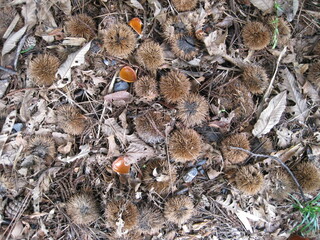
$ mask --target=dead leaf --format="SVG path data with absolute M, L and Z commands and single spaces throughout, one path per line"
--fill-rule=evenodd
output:
M 219 29 L 215 31 L 210 33 L 204 40 L 207 50 L 210 55 L 222 55 L 226 54 L 226 47 L 225 42 L 227 35 L 227 31 L 223 32 L 225 31 L 221 29 Z
M 91 45 L 91 40 L 90 42 L 86 44 L 86 45 L 76 52 L 69 55 L 67 59 L 59 68 L 56 75 L 61 77 L 60 78 L 62 79 L 57 82 L 59 83 L 54 84 L 54 87 L 61 88 L 65 87 L 65 86 L 71 82 L 71 68 L 75 66 L 79 66 L 85 62 L 85 56 L 88 51 L 89 50 Z M 63 81 L 67 79 L 67 82 Z
M 292 137 L 293 132 L 287 128 L 283 127 L 279 130 L 276 130 L 276 134 L 277 134 L 278 141 L 277 145 L 282 148 L 288 147 L 291 143 Z
M 144 9 L 142 5 L 136 0 L 130 0 L 126 2 L 129 6 L 139 9 L 144 11 Z
M 250 1 L 255 7 L 264 12 L 269 10 L 273 8 L 274 4 L 274 1 L 272 0 L 250 0 Z
M 295 78 L 291 72 L 286 68 L 286 69 L 281 72 L 281 75 L 284 80 L 283 84 L 284 84 L 285 89 L 289 91 L 289 93 L 288 98 L 296 103 L 294 106 L 292 106 L 288 107 L 288 108 L 293 115 L 295 117 L 299 120 L 303 122 L 305 122 L 307 116 L 309 111 L 307 105 L 306 99 L 303 99 L 303 97 L 299 90 L 298 85 Z
M 23 27 L 18 31 L 10 35 L 6 41 L 4 42 L 2 50 L 2 56 L 3 56 L 8 53 L 16 47 L 17 43 L 22 37 L 26 31 L 28 27 L 28 25 L 26 25 Z
M 290 22 L 293 20 L 299 8 L 299 0 L 278 0 L 277 2 L 279 5 L 279 7 L 275 9 L 277 10 L 277 15 L 280 16 L 283 14 L 285 14 L 287 18 L 287 21 Z
M 252 131 L 253 135 L 258 137 L 262 135 L 267 134 L 280 120 L 281 116 L 284 111 L 286 107 L 286 97 L 287 95 L 285 90 L 274 97 L 273 97 L 269 103 L 267 108 L 263 111 L 262 112 Z
M 73 143 L 69 142 L 65 145 L 60 145 L 57 150 L 58 152 L 63 154 L 67 154 L 71 151 L 72 145 L 72 144 Z
M 125 91 L 120 91 L 116 92 L 113 93 L 105 95 L 104 98 L 105 102 L 108 103 L 112 103 L 118 106 L 125 105 L 132 102 L 133 98 L 133 97 L 129 92 Z
M 61 156 L 57 157 L 57 160 L 67 163 L 69 163 L 85 157 L 90 153 L 91 149 L 89 145 L 88 144 L 84 145 L 83 145 L 78 148 L 81 150 L 80 153 L 74 156 L 68 156 L 65 158 L 61 158 Z
M 10 112 L 6 118 L 5 122 L 2 128 L 0 138 L 0 155 L 1 157 L 4 146 L 7 141 L 8 137 L 11 132 L 15 122 L 17 116 L 17 112 L 18 111 L 14 110 Z
M 154 9 L 154 17 L 156 17 L 161 13 L 162 7 L 158 0 L 148 0 L 148 3 L 150 7 Z

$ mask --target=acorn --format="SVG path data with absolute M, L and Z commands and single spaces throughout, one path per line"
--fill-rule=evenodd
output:
M 162 227 L 165 221 L 165 220 L 161 211 L 155 208 L 149 207 L 144 207 L 138 212 L 140 212 L 139 216 L 138 227 L 138 231 L 144 234 L 154 235 L 157 234 Z
M 150 71 L 153 71 L 160 67 L 160 66 L 164 64 L 164 59 L 163 50 L 159 44 L 151 40 L 147 40 L 141 44 L 137 51 L 136 55 L 136 59 L 138 63 L 146 69 Z
M 177 117 L 181 120 L 186 127 L 193 127 L 193 126 L 201 124 L 206 118 L 208 116 L 209 106 L 205 98 L 204 97 L 197 94 L 190 94 L 186 96 L 180 101 L 179 101 L 177 105 L 178 113 Z
M 248 153 L 247 153 L 243 151 L 230 148 L 231 147 L 237 147 L 242 148 L 246 150 L 250 150 L 250 143 L 248 139 L 245 134 L 239 133 L 238 134 L 234 134 L 227 137 L 221 142 L 221 149 L 220 147 L 223 156 L 225 160 L 233 164 L 241 163 L 242 162 L 249 156 Z
M 190 11 L 195 9 L 197 5 L 198 1 L 199 0 L 173 0 L 171 1 L 174 6 L 175 7 L 177 11 L 182 11 L 180 12 L 186 11 Z
M 270 34 L 269 28 L 267 26 L 260 22 L 249 22 L 243 27 L 242 31 L 242 35 L 244 43 L 249 49 L 254 50 L 260 50 L 264 48 L 269 44 L 271 39 Z
M 259 170 L 253 166 L 243 166 L 238 169 L 238 170 L 234 179 L 235 185 L 237 189 L 248 195 L 253 195 L 257 193 L 263 188 L 264 180 L 262 173 Z
M 132 30 L 128 25 L 122 23 L 118 23 L 111 26 L 103 33 L 103 42 L 104 42 L 103 46 L 109 55 L 120 58 L 126 58 L 132 53 L 135 48 L 137 40 L 135 33 Z
M 193 59 L 198 53 L 198 47 L 197 40 L 194 35 L 195 34 L 185 34 L 187 35 L 180 36 L 175 38 L 170 41 L 170 44 L 172 51 L 175 55 L 177 57 L 184 60 L 189 61 Z
M 69 20 L 65 23 L 66 31 L 73 37 L 82 37 L 88 40 L 90 40 L 94 38 L 96 34 L 96 26 L 94 20 L 89 16 L 85 14 L 80 14 L 76 15 L 70 16 Z
M 263 67 L 256 65 L 248 64 L 243 67 L 243 69 L 242 80 L 244 84 L 252 94 L 262 94 L 266 88 L 267 88 L 269 83 L 269 79 Z
M 28 145 L 27 150 L 29 154 L 35 155 L 43 159 L 50 158 L 52 158 L 51 159 L 55 157 L 56 153 L 55 143 L 52 137 L 40 135 L 36 135 L 31 138 Z
M 180 15 L 176 16 L 168 17 L 168 18 L 165 22 L 162 27 L 163 31 L 163 35 L 166 41 L 170 43 L 171 42 L 172 42 L 178 38 L 183 36 L 192 34 L 193 30 L 193 29 L 190 22 L 187 17 Z
M 201 151 L 201 147 L 202 141 L 200 136 L 195 130 L 191 129 L 180 129 L 182 130 L 177 130 L 173 132 L 169 139 L 169 151 L 173 159 L 178 162 L 186 162 L 194 160 L 196 160 L 199 155 Z
M 157 87 L 157 82 L 155 78 L 147 75 L 140 77 L 133 85 L 134 90 L 137 96 L 147 101 L 153 101 L 159 95 Z
M 121 156 L 119 157 L 112 163 L 112 167 L 113 171 L 114 171 L 120 174 L 126 174 L 130 172 L 130 165 L 126 165 L 125 162 L 124 158 L 125 157 Z
M 57 119 L 57 123 L 59 127 L 60 128 L 65 132 L 72 135 L 81 135 L 84 131 L 87 126 L 87 120 L 85 116 L 81 114 L 79 109 L 74 106 L 67 104 L 68 105 L 63 105 L 58 108 L 56 112 Z
M 93 197 L 87 194 L 79 194 L 70 198 L 66 205 L 66 210 L 68 215 L 71 219 L 74 224 L 83 225 L 88 225 L 95 221 L 99 218 L 99 211 L 96 203 Z
M 164 215 L 166 219 L 170 222 L 180 225 L 185 223 L 193 216 L 194 210 L 194 205 L 192 200 L 189 196 L 180 195 L 171 198 L 166 201 L 164 208 Z
M 164 113 L 157 111 L 149 111 L 139 116 L 135 119 L 135 125 L 138 136 L 143 140 L 148 143 L 154 144 L 160 142 L 164 140 L 165 134 L 166 125 L 171 121 L 171 117 L 168 115 Z
M 53 84 L 55 80 L 55 75 L 59 67 L 60 63 L 58 58 L 52 55 L 48 54 L 42 54 L 40 55 L 39 55 L 34 59 L 30 62 L 28 70 L 29 70 L 29 75 L 32 81 L 36 84 L 40 86 L 49 86 Z
M 129 25 L 140 35 L 142 32 L 142 26 L 143 24 L 141 20 L 137 17 L 134 18 L 129 21 Z
M 177 176 L 176 170 L 174 166 L 172 164 L 169 168 L 169 164 L 167 160 L 159 159 L 153 159 L 148 162 L 146 167 L 143 172 L 143 182 L 146 186 L 149 191 L 153 191 L 157 193 L 162 196 L 166 195 L 170 192 L 171 188 L 175 183 Z
M 160 92 L 164 97 L 167 102 L 172 103 L 176 103 L 188 94 L 190 90 L 191 85 L 189 80 L 186 76 L 186 75 L 176 70 L 171 70 L 169 73 L 161 77 L 160 82 Z
M 131 82 L 135 82 L 137 79 L 136 72 L 129 66 L 125 66 L 123 67 L 122 67 L 119 73 L 119 76 L 123 81 L 131 83 Z
M 117 222 L 122 221 L 124 225 L 122 231 L 129 231 L 136 227 L 138 223 L 138 210 L 136 206 L 131 202 L 129 200 L 125 200 L 121 199 L 123 200 L 112 200 L 107 203 L 105 211 L 106 219 L 108 223 L 112 228 L 116 229 L 120 226 L 117 226 Z
M 316 62 L 316 63 L 311 64 L 308 72 L 307 79 L 312 83 L 318 88 L 320 87 L 320 62 Z
M 301 162 L 295 166 L 291 169 L 295 177 L 296 177 L 304 192 L 309 193 L 315 192 L 315 191 L 320 189 L 320 169 L 317 167 L 311 162 Z
M 284 169 L 276 169 L 270 173 L 270 179 L 272 183 L 270 187 L 271 192 L 271 196 L 275 198 L 276 199 L 283 199 L 287 197 L 290 193 L 296 189 L 296 186 L 291 177 Z

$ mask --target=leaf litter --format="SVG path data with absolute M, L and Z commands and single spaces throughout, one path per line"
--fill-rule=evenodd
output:
M 300 220 L 292 205 L 291 194 L 302 201 L 304 197 L 310 199 L 318 193 L 312 192 L 301 196 L 298 189 L 293 187 L 286 193 L 285 170 L 272 158 L 277 157 L 292 171 L 303 162 L 311 162 L 319 172 L 310 178 L 319 189 L 320 164 L 319 159 L 319 72 L 320 52 L 316 1 L 271 1 L 267 0 L 197 1 L 170 0 L 86 1 L 59 0 L 38 4 L 34 1 L 12 1 L 2 0 L 0 7 L 10 14 L 0 16 L 1 49 L 0 88 L 1 92 L 0 135 L 0 239 L 244 239 L 287 239 Z M 48 87 L 35 85 L 29 68 L 36 56 L 47 53 L 58 58 L 61 63 L 54 73 L 55 83 Z M 251 21 L 265 24 L 270 43 L 261 50 L 250 49 L 247 42 L 260 34 L 258 29 L 251 29 L 253 35 L 244 41 L 242 28 Z M 187 210 L 193 214 L 182 224 L 175 224 L 168 216 L 176 211 L 165 204 L 178 195 L 184 195 L 192 199 L 194 210 L 181 206 L 179 218 L 183 219 Z M 90 200 L 84 198 L 75 209 L 74 215 L 67 211 L 72 196 L 92 196 L 99 216 L 83 225 L 77 225 L 76 217 L 90 216 Z M 164 81 L 171 70 L 185 75 L 188 86 L 175 87 L 173 79 L 167 90 Z M 117 22 L 128 26 L 123 33 L 114 29 L 116 40 L 111 50 L 106 43 L 109 39 L 104 32 L 113 28 Z M 137 82 L 124 84 L 119 75 L 120 69 L 128 65 L 137 76 Z M 65 23 L 82 13 L 93 19 L 95 30 L 86 22 L 79 22 L 70 29 Z M 125 167 L 131 170 L 125 175 L 114 171 L 112 162 L 123 156 Z M 161 51 L 139 52 L 139 45 L 151 40 L 160 46 Z M 233 147 L 251 152 L 242 162 L 231 164 L 227 159 L 242 152 Z M 141 35 L 136 34 L 127 23 L 134 18 L 139 18 L 143 24 Z M 131 47 L 130 36 L 124 35 L 132 31 L 133 41 L 130 54 L 116 53 L 118 44 Z M 143 55 L 148 63 L 163 58 L 162 66 L 149 70 L 141 60 Z M 263 67 L 265 73 L 243 74 L 247 65 Z M 194 136 L 186 137 L 182 135 L 183 129 L 195 129 Z M 146 94 L 152 90 L 153 98 L 141 99 L 136 92 Z M 171 94 L 178 94 L 182 87 L 187 89 L 175 100 L 170 99 Z M 202 95 L 201 100 L 188 101 L 188 95 Z M 237 138 L 240 133 L 249 142 L 247 146 Z M 107 207 L 111 200 L 118 204 L 114 210 Z M 115 222 L 111 224 L 108 211 L 113 211 Z M 222 148 L 223 139 L 230 139 L 230 145 Z M 143 76 L 150 80 L 141 85 L 137 84 Z M 309 239 L 317 239 L 319 233 L 309 233 Z M 146 207 L 151 210 L 145 217 L 140 214 Z M 261 185 L 255 194 L 249 194 L 256 185 Z M 37 69 L 45 73 L 50 71 L 50 62 L 45 69 Z M 138 121 L 145 121 L 142 129 L 137 129 Z M 60 111 L 63 106 L 70 106 L 70 112 Z M 66 133 L 65 126 L 77 131 Z M 86 30 L 94 37 L 87 39 Z M 198 145 L 198 137 L 200 145 L 199 151 L 193 151 Z M 280 40 L 284 35 L 289 38 L 284 42 Z M 158 213 L 155 219 L 152 210 Z

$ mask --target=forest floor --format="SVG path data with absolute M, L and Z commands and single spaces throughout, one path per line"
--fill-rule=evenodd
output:
M 318 210 L 313 213 L 315 218 L 303 217 L 295 205 L 298 201 L 304 206 L 316 197 L 312 204 L 319 207 L 320 171 L 320 97 L 320 6 L 318 0 L 188 0 L 56 0 L 44 1 L 22 0 L 0 0 L 0 42 L 1 58 L 0 83 L 0 239 L 241 239 L 286 240 L 294 232 L 305 237 L 292 239 L 320 239 L 318 222 L 320 214 Z

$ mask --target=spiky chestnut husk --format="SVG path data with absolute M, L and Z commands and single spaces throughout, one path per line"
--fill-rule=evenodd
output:
M 202 141 L 200 136 L 195 130 L 191 129 L 180 129 L 182 130 L 177 130 L 173 132 L 169 139 L 169 151 L 173 159 L 178 162 L 186 162 L 194 160 L 196 160 L 199 155 L 201 151 L 201 147 Z
M 181 11 L 190 11 L 196 8 L 198 1 L 199 0 L 172 0 L 172 3 L 176 9 L 176 10 Z
M 176 103 L 188 94 L 191 86 L 190 82 L 186 75 L 180 72 L 175 70 L 171 70 L 168 74 L 161 77 L 160 82 L 160 92 L 164 97 L 167 102 L 172 103 Z
M 132 30 L 128 25 L 122 23 L 118 23 L 111 26 L 103 33 L 103 42 L 104 42 L 103 46 L 107 52 L 108 53 L 112 56 L 122 58 L 126 58 L 132 53 L 135 48 L 137 40 L 135 33 Z
M 137 96 L 146 100 L 147 101 L 153 101 L 159 95 L 157 87 L 157 82 L 155 78 L 150 76 L 146 76 L 148 75 L 140 77 L 137 81 L 135 81 L 133 85 L 134 89 L 134 90 Z
M 79 109 L 74 106 L 67 104 L 69 105 L 63 105 L 58 108 L 56 112 L 57 118 L 57 123 L 60 128 L 65 132 L 72 135 L 81 135 L 87 126 L 87 121 L 84 115 L 81 114 Z
M 291 37 L 291 30 L 288 23 L 282 18 L 278 18 L 274 16 L 267 18 L 267 22 L 270 29 L 271 34 L 273 34 L 276 30 L 278 31 L 277 40 L 277 44 L 280 46 L 287 44 Z
M 252 96 L 249 90 L 239 81 L 234 81 L 234 82 L 226 86 L 225 88 L 221 89 L 221 97 L 219 97 L 220 104 L 222 108 L 227 110 L 230 111 L 234 111 L 235 115 L 233 119 L 232 118 L 232 122 L 240 122 L 244 120 L 253 113 L 255 105 L 253 101 Z
M 118 225 L 115 223 L 119 222 L 119 218 L 121 218 L 124 223 L 123 230 L 123 232 L 128 230 L 129 231 L 136 227 L 138 223 L 138 210 L 136 206 L 131 202 L 128 200 L 113 200 L 107 203 L 105 213 L 107 222 L 112 228 L 117 229 Z
M 285 170 L 281 169 L 276 169 L 270 173 L 270 179 L 272 183 L 270 187 L 271 192 L 271 196 L 276 199 L 283 199 L 287 197 L 290 193 L 296 189 L 296 185 L 294 183 L 292 178 L 291 177 Z
M 148 70 L 153 71 L 160 67 L 160 66 L 164 64 L 164 61 L 163 50 L 159 44 L 151 40 L 148 40 L 141 44 L 137 51 L 136 55 L 136 59 L 138 63 Z
M 66 209 L 68 215 L 71 219 L 73 223 L 80 225 L 88 225 L 95 221 L 99 218 L 99 211 L 96 203 L 92 196 L 91 196 L 87 194 L 79 194 L 74 196 L 67 202 Z
M 320 86 L 320 62 L 315 63 L 311 64 L 311 66 L 310 66 L 308 74 L 307 79 L 317 87 L 319 88 Z
M 171 188 L 175 183 L 177 176 L 176 170 L 174 166 L 172 165 L 169 167 L 167 160 L 155 159 L 148 162 L 146 167 L 143 172 L 143 181 L 149 191 L 153 191 L 163 196 L 169 193 Z
M 298 164 L 291 170 L 297 179 L 303 190 L 307 193 L 311 193 L 319 189 L 320 189 L 320 169 L 315 166 L 312 162 L 302 162 Z
M 177 117 L 181 120 L 186 127 L 190 127 L 201 124 L 204 121 L 208 114 L 209 109 L 209 105 L 204 97 L 196 94 L 189 94 L 180 101 L 179 101 L 177 105 L 178 113 Z
M 256 50 L 260 50 L 266 47 L 270 42 L 270 32 L 268 27 L 262 23 L 260 22 L 248 22 L 244 27 L 242 31 L 242 35 L 244 43 L 249 49 Z
M 269 83 L 269 79 L 263 67 L 256 65 L 251 65 L 247 64 L 243 69 L 242 80 L 244 84 L 252 94 L 262 94 L 267 87 Z
M 178 58 L 188 61 L 192 60 L 198 53 L 198 50 L 197 41 L 194 35 L 192 34 L 186 34 L 188 35 L 179 36 L 174 39 L 173 38 L 170 42 L 170 44 L 172 51 Z
M 54 141 L 52 137 L 40 135 L 36 135 L 29 140 L 28 149 L 27 147 L 28 153 L 29 153 L 37 156 L 44 159 L 49 157 L 53 158 L 56 154 L 55 142 Z
M 226 137 L 221 143 L 221 151 L 224 158 L 224 159 L 233 164 L 235 164 L 243 162 L 248 156 L 249 155 L 245 152 L 240 150 L 232 149 L 229 147 L 237 147 L 242 148 L 246 150 L 250 150 L 250 144 L 248 139 L 245 134 L 239 133 L 240 134 L 236 134 Z
M 96 27 L 94 20 L 89 16 L 85 14 L 77 14 L 79 15 L 70 16 L 69 20 L 65 23 L 67 33 L 68 33 L 73 37 L 82 37 L 88 40 L 92 39 L 95 37 Z
M 163 35 L 166 41 L 170 43 L 174 41 L 179 37 L 192 34 L 192 27 L 190 22 L 185 16 L 179 15 L 177 16 L 173 16 L 168 18 L 162 27 L 163 29 Z
M 135 120 L 135 124 L 137 133 L 141 139 L 148 143 L 154 144 L 164 140 L 165 133 L 164 133 L 166 126 L 170 121 L 171 120 L 170 116 L 164 113 L 156 111 L 148 111 L 147 113 L 137 117 Z
M 49 86 L 53 84 L 55 80 L 55 75 L 59 67 L 60 62 L 58 58 L 49 54 L 41 54 L 31 61 L 29 65 L 29 75 L 32 81 L 36 84 L 40 86 Z
M 264 180 L 263 176 L 260 171 L 253 166 L 243 166 L 238 169 L 238 170 L 234 179 L 236 188 L 244 193 L 248 195 L 253 195 L 257 193 L 263 188 Z
M 152 235 L 157 234 L 162 227 L 165 221 L 165 220 L 161 211 L 157 209 L 150 207 L 145 207 L 140 210 L 138 227 L 138 231 L 144 234 L 147 234 Z
M 171 198 L 166 201 L 164 209 L 164 215 L 167 220 L 173 223 L 180 225 L 186 223 L 192 216 L 194 212 L 194 205 L 192 200 L 189 196 L 179 195 L 181 196 L 176 196 Z

